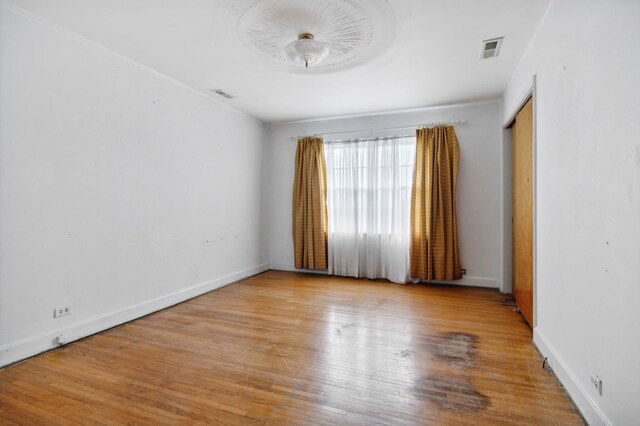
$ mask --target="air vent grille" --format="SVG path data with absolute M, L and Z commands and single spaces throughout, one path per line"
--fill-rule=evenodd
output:
M 502 37 L 498 38 L 485 40 L 482 42 L 482 46 L 481 57 L 483 59 L 492 58 L 498 56 L 501 45 L 503 38 Z
M 226 92 L 221 89 L 214 89 L 213 92 L 227 99 L 233 99 L 234 97 L 234 96 Z

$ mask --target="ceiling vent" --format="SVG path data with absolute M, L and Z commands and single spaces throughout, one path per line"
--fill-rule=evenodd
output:
M 234 97 L 234 96 L 226 92 L 221 89 L 214 89 L 216 90 L 212 90 L 212 91 L 221 96 L 227 99 L 233 99 Z
M 499 52 L 503 37 L 491 39 L 482 41 L 482 47 L 481 58 L 484 59 L 490 58 L 497 57 Z

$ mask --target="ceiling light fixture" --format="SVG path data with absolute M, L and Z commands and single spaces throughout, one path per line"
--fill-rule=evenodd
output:
M 298 36 L 298 39 L 290 43 L 285 47 L 284 52 L 285 57 L 290 61 L 297 64 L 304 64 L 306 69 L 311 65 L 319 63 L 329 55 L 329 49 L 325 43 L 315 40 L 313 35 L 309 33 L 303 33 Z

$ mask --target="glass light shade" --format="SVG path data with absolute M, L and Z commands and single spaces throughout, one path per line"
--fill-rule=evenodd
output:
M 290 43 L 285 47 L 284 52 L 285 57 L 290 61 L 294 63 L 304 65 L 307 67 L 319 63 L 329 55 L 329 49 L 325 43 L 311 39 L 299 39 Z

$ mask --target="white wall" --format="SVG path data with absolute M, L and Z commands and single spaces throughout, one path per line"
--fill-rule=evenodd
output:
M 74 339 L 117 324 L 267 268 L 266 242 L 261 238 L 261 200 L 262 148 L 266 132 L 261 122 L 210 99 L 185 86 L 34 17 L 0 3 L 0 366 L 51 347 L 55 336 L 62 331 Z M 72 304 L 74 314 L 53 320 L 53 307 Z
M 297 135 L 320 134 L 327 132 L 345 132 L 368 129 L 373 131 L 356 134 L 326 136 L 325 140 L 362 136 L 406 133 L 411 134 L 411 130 L 384 132 L 375 130 L 405 126 L 415 126 L 421 123 L 458 119 L 464 119 L 468 122 L 455 128 L 461 148 L 461 160 L 458 191 L 459 221 L 462 266 L 467 269 L 467 276 L 456 283 L 494 287 L 500 287 L 502 282 L 501 247 L 502 212 L 501 193 L 500 106 L 498 101 L 449 107 L 434 108 L 391 114 L 277 124 L 272 126 L 269 145 L 265 154 L 269 175 L 265 191 L 268 195 L 269 245 L 271 267 L 275 269 L 294 270 L 291 222 L 292 188 L 294 173 L 294 160 L 297 141 L 290 138 Z
M 591 425 L 610 422 L 619 425 L 638 424 L 640 416 L 640 82 L 640 3 L 636 0 L 556 0 L 551 5 L 526 55 L 504 94 L 504 121 L 513 112 L 520 98 L 531 85 L 532 75 L 537 75 L 537 315 L 534 339 Z M 590 382 L 592 371 L 603 380 L 603 392 L 600 396 Z

